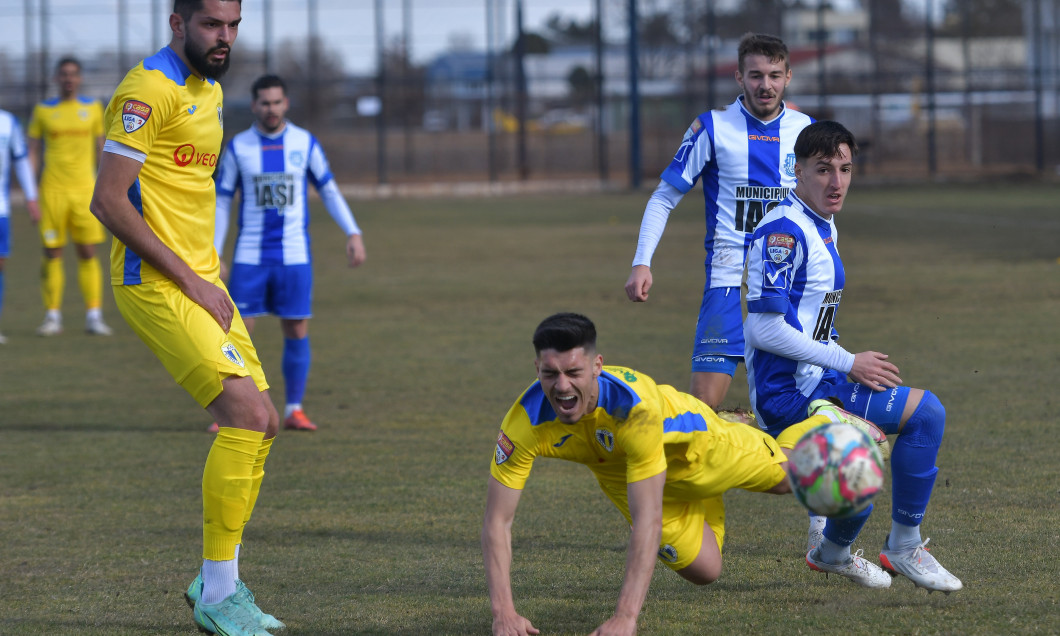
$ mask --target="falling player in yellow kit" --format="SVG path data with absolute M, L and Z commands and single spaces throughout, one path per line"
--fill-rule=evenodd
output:
M 61 253 L 69 236 L 75 245 L 78 261 L 78 279 L 86 310 L 86 333 L 109 336 L 112 332 L 102 319 L 102 271 L 96 255 L 96 246 L 106 238 L 102 226 L 89 210 L 103 136 L 102 107 L 98 101 L 78 94 L 81 84 L 81 66 L 77 58 L 67 57 L 58 61 L 55 78 L 60 90 L 59 96 L 36 104 L 28 128 L 31 162 L 35 168 L 42 168 L 39 198 L 41 217 L 39 226 L 43 247 L 41 290 L 46 316 L 37 333 L 42 336 L 58 335 L 62 330 L 61 308 L 65 282 Z
M 783 494 L 791 492 L 784 469 L 786 449 L 806 430 L 829 421 L 826 416 L 815 416 L 785 432 L 789 439 L 776 440 L 752 426 L 723 420 L 696 398 L 625 367 L 605 367 L 595 347 L 596 333 L 593 323 L 581 314 L 564 313 L 545 318 L 533 335 L 538 379 L 510 409 L 501 426 L 489 479 L 482 543 L 495 635 L 522 635 L 539 633 L 528 620 L 516 612 L 511 585 L 511 527 L 522 491 L 536 457 L 554 457 L 583 464 L 591 470 L 605 494 L 631 524 L 625 576 L 614 615 L 593 633 L 634 633 L 657 558 L 686 579 L 698 585 L 711 583 L 721 575 L 724 528 L 723 494 L 731 489 Z
M 106 140 L 91 210 L 115 236 L 111 252 L 111 278 L 117 306 L 130 326 L 160 359 L 173 377 L 220 425 L 203 472 L 203 545 L 201 570 L 187 591 L 196 624 L 203 630 L 227 636 L 262 636 L 284 624 L 260 610 L 238 575 L 238 547 L 261 488 L 265 462 L 280 422 L 258 357 L 246 328 L 219 277 L 219 261 L 213 245 L 215 210 L 213 174 L 223 137 L 222 90 L 217 81 L 227 68 L 241 18 L 240 0 L 176 0 L 169 23 L 173 33 L 171 43 L 133 68 L 117 88 L 105 114 Z

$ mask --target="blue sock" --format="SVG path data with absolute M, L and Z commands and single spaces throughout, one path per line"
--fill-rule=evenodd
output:
M 825 539 L 837 545 L 848 547 L 853 543 L 870 516 L 873 507 L 871 503 L 866 509 L 852 516 L 841 518 L 828 518 L 823 532 Z
M 938 470 L 935 464 L 945 425 L 945 408 L 931 391 L 926 391 L 920 403 L 901 431 L 895 442 L 890 460 L 892 476 L 892 521 L 907 526 L 917 526 L 922 522 Z M 903 546 L 892 546 L 900 550 Z
M 287 404 L 299 404 L 303 401 L 311 360 L 309 340 L 308 336 L 301 339 L 285 339 L 282 363 L 282 370 L 285 381 L 285 396 Z

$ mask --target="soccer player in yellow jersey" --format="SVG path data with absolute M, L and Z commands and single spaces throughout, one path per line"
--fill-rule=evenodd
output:
M 538 630 L 515 610 L 511 584 L 511 528 L 521 493 L 536 457 L 554 457 L 583 464 L 591 470 L 603 491 L 631 525 L 625 573 L 615 612 L 594 634 L 635 634 L 637 618 L 647 593 L 656 557 L 693 584 L 709 584 L 721 576 L 724 529 L 723 493 L 734 488 L 778 494 L 791 492 L 785 473 L 785 452 L 804 431 L 831 420 L 819 414 L 785 432 L 786 438 L 777 440 L 747 424 L 724 421 L 701 401 L 629 368 L 605 366 L 596 349 L 596 328 L 587 317 L 564 312 L 547 318 L 538 326 L 533 337 L 538 381 L 527 389 L 509 411 L 502 424 L 491 466 L 482 534 L 482 544 L 495 635 L 538 634 Z
M 102 107 L 98 101 L 80 95 L 81 65 L 75 58 L 65 57 L 58 62 L 55 78 L 60 90 L 58 97 L 44 101 L 35 107 L 28 128 L 31 162 L 36 169 L 41 165 L 40 206 L 42 217 L 39 225 L 43 248 L 41 290 L 46 316 L 37 333 L 42 336 L 56 335 L 62 332 L 61 307 L 65 280 L 61 253 L 69 235 L 75 245 L 78 259 L 78 279 L 86 310 L 86 333 L 109 336 L 112 332 L 102 319 L 102 272 L 95 249 L 105 238 L 103 228 L 89 210 L 96 173 L 97 162 L 103 138 Z
M 263 636 L 284 624 L 260 610 L 238 575 L 238 546 L 259 494 L 267 456 L 280 422 L 269 396 L 260 361 L 242 320 L 219 277 L 219 261 L 213 245 L 215 213 L 213 173 L 222 144 L 222 90 L 217 80 L 225 72 L 241 19 L 240 0 L 175 0 L 171 17 L 172 43 L 133 68 L 118 86 L 105 113 L 106 139 L 91 210 L 114 235 L 111 253 L 111 278 L 117 306 L 128 324 L 153 351 L 174 378 L 221 426 L 206 460 L 203 476 L 203 558 L 200 572 L 186 592 L 197 626 L 206 631 L 227 636 Z

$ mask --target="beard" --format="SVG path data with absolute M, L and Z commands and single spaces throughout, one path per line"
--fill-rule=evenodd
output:
M 186 39 L 184 47 L 184 51 L 186 56 L 193 68 L 201 74 L 204 78 L 216 80 L 221 78 L 229 68 L 230 60 L 230 48 L 226 46 L 216 46 L 210 49 L 206 50 L 202 47 L 197 46 L 191 39 Z M 210 61 L 209 55 L 219 49 L 226 49 L 228 53 L 222 62 L 218 63 Z

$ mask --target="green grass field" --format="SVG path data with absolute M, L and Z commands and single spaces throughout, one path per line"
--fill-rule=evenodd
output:
M 533 379 L 531 332 L 542 317 L 559 310 L 583 311 L 597 322 L 605 362 L 632 366 L 664 383 L 686 388 L 691 338 L 702 285 L 702 202 L 697 191 L 674 212 L 654 263 L 655 284 L 648 304 L 630 304 L 623 291 L 647 194 L 359 202 L 354 209 L 366 235 L 369 260 L 359 271 L 345 269 L 341 238 L 327 214 L 315 209 L 316 315 L 311 325 L 314 362 L 305 408 L 322 427 L 316 434 L 281 434 L 272 453 L 261 498 L 246 535 L 240 570 L 262 607 L 288 622 L 288 634 L 488 634 L 491 621 L 478 541 L 488 467 L 499 422 L 514 399 Z M 890 353 L 907 384 L 934 390 L 948 409 L 937 487 L 923 528 L 937 557 L 966 583 L 960 593 L 929 595 L 902 578 L 888 591 L 868 591 L 804 566 L 805 514 L 793 499 L 737 492 L 729 495 L 724 575 L 718 583 L 699 589 L 658 565 L 640 624 L 642 634 L 953 634 L 1060 633 L 1060 463 L 1056 443 L 1060 229 L 1055 185 L 860 187 L 858 183 L 837 222 L 849 281 L 838 323 L 846 348 Z M 10 341 L 0 354 L 0 634 L 193 634 L 195 629 L 181 595 L 200 563 L 201 471 L 211 440 L 208 417 L 173 381 L 119 317 L 108 289 L 106 314 L 116 333 L 111 339 L 84 336 L 75 270 L 68 268 L 64 335 L 46 340 L 32 335 L 40 319 L 37 239 L 21 211 L 15 213 L 2 326 Z M 541 460 L 523 497 L 514 532 L 514 585 L 518 609 L 546 634 L 586 634 L 611 614 L 621 582 L 627 529 L 583 467 Z M 255 337 L 278 401 L 282 403 L 279 324 L 261 319 Z M 874 559 L 889 525 L 889 497 L 882 497 L 856 546 Z M 738 372 L 727 405 L 747 405 L 747 386 Z

